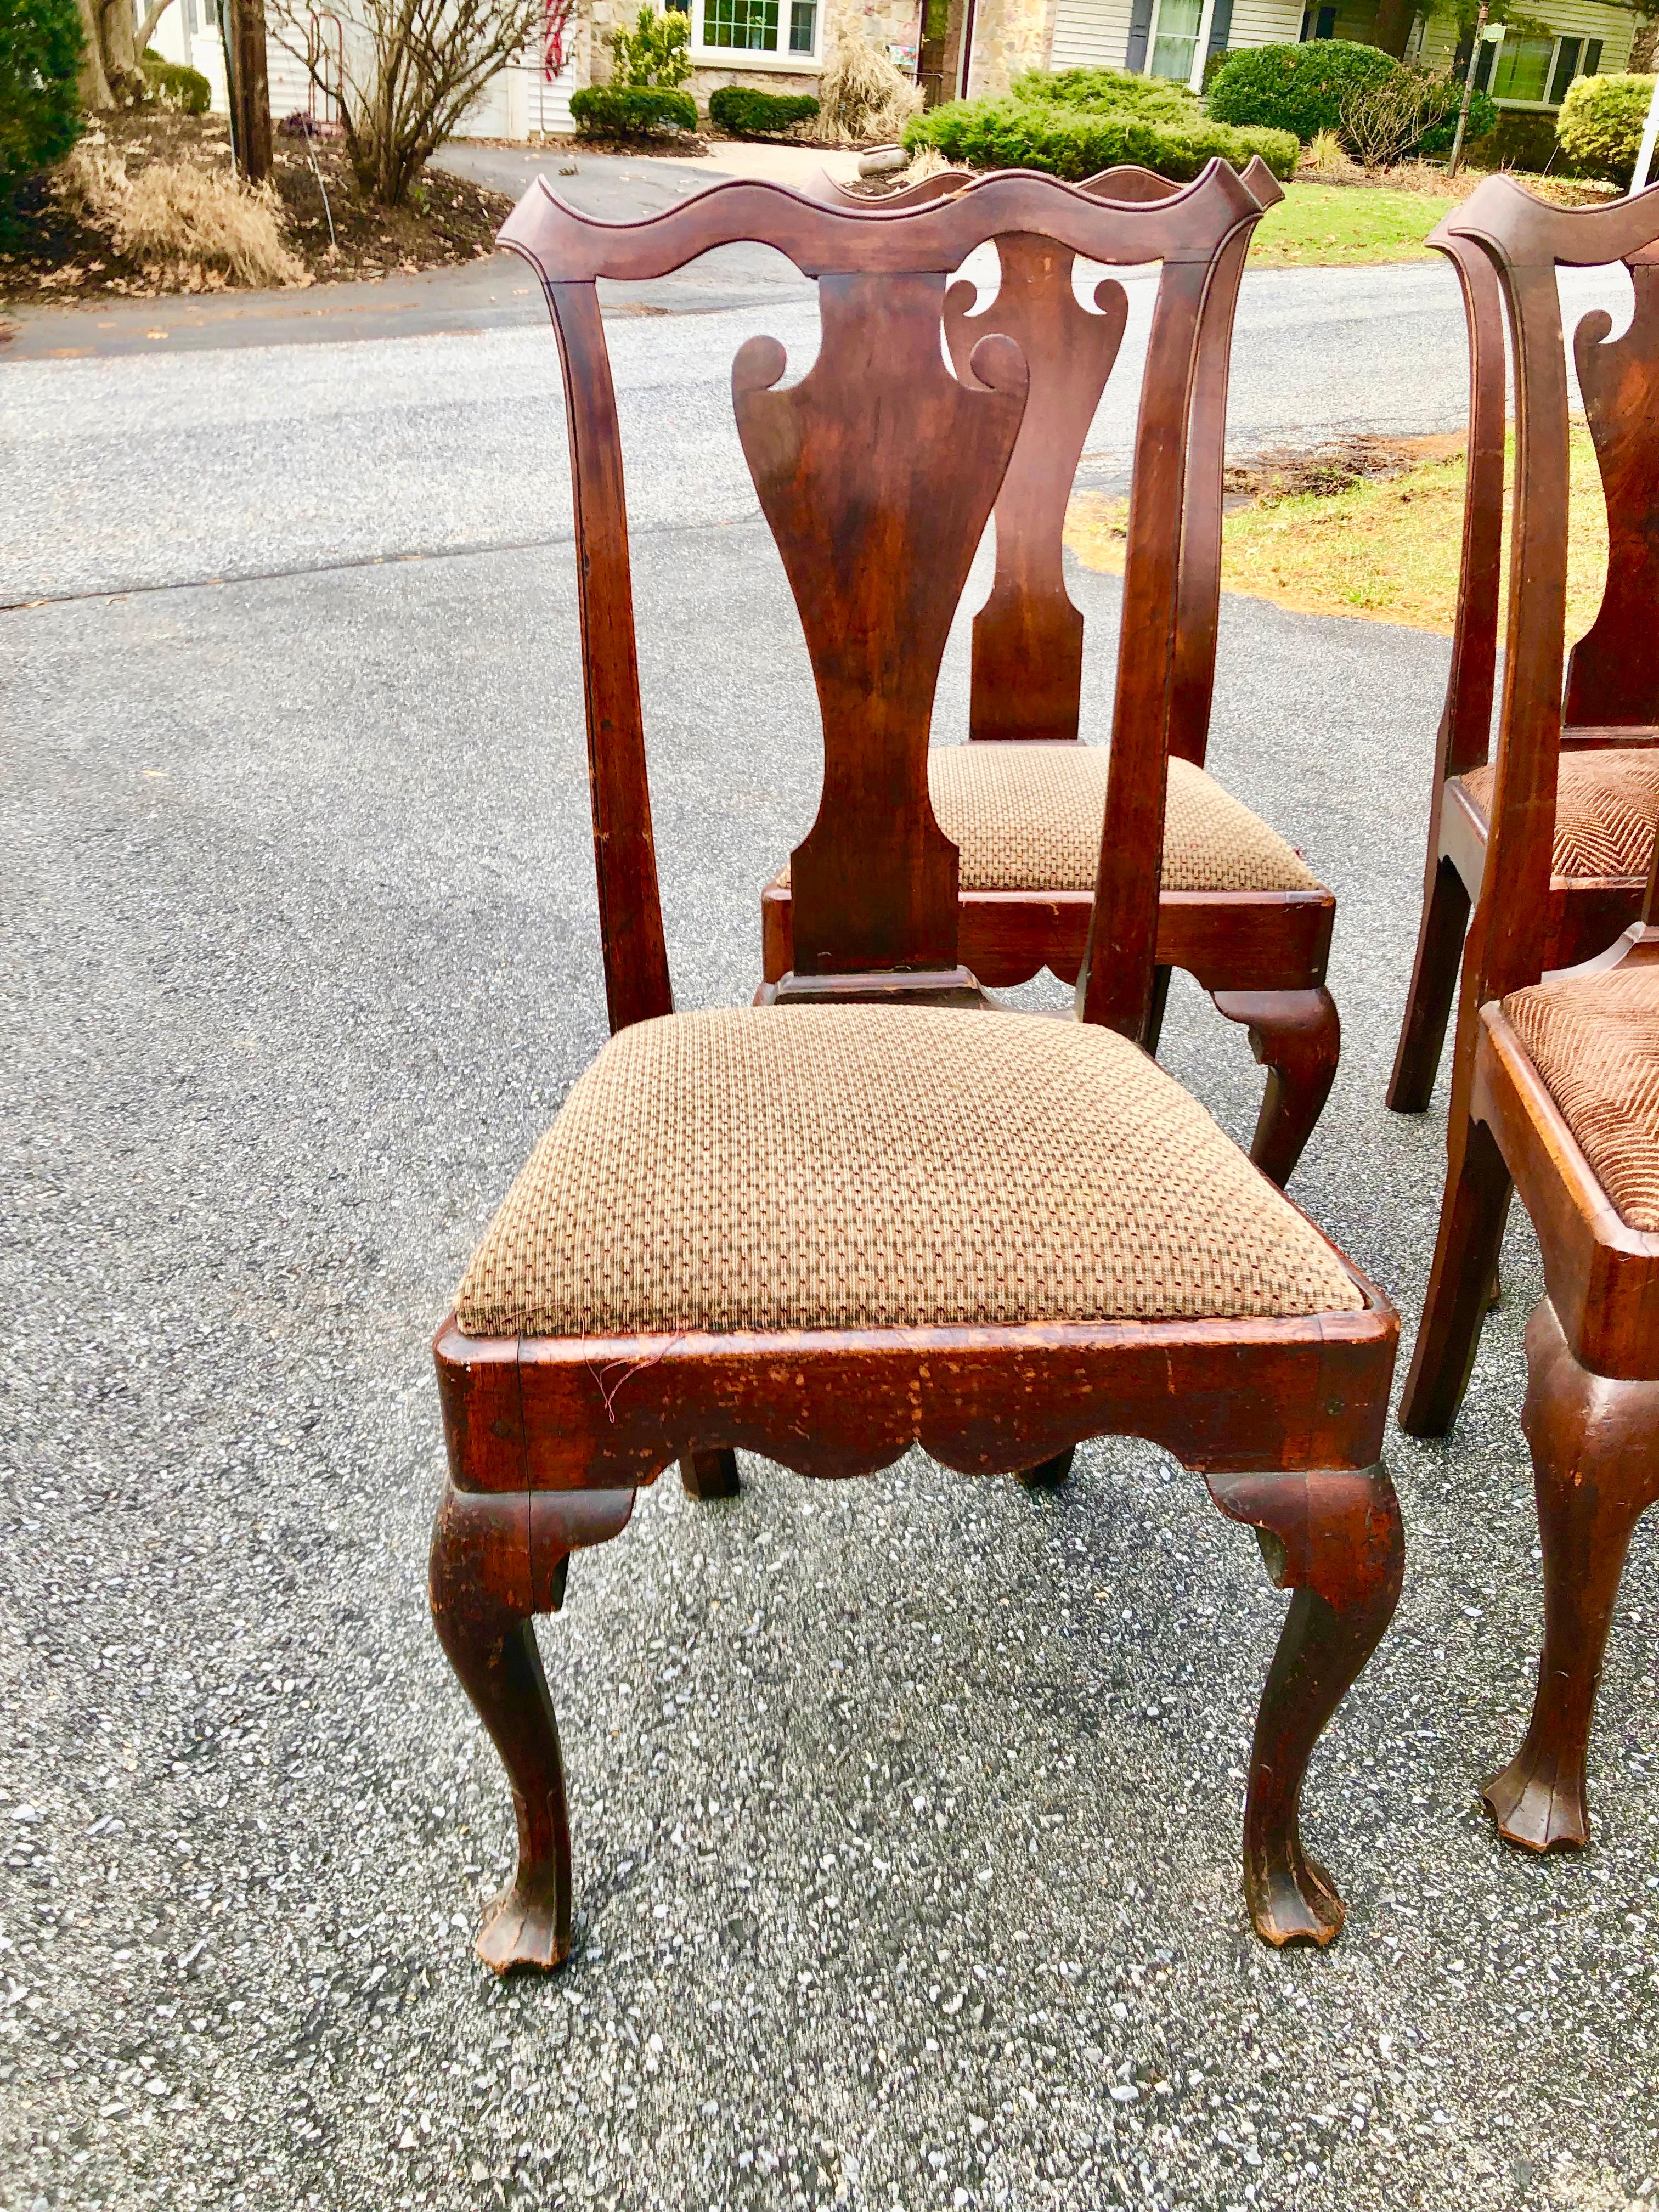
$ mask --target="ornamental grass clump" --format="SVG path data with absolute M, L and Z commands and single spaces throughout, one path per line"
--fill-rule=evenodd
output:
M 921 111 L 921 95 L 911 81 L 856 30 L 839 33 L 819 79 L 816 136 L 823 143 L 879 144 L 896 138 Z
M 123 155 L 96 139 L 78 145 L 53 178 L 58 200 L 106 228 L 118 252 L 163 265 L 185 278 L 185 289 L 212 289 L 215 281 L 255 287 L 301 285 L 311 281 L 302 261 L 284 245 L 278 223 L 279 204 L 271 186 L 254 187 L 233 176 L 185 164 L 151 162 L 130 177 Z

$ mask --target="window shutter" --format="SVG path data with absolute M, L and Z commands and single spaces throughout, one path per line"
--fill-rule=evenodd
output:
M 1548 93 L 1549 105 L 1559 106 L 1577 73 L 1582 40 L 1565 37 L 1559 44 L 1556 64 Z
M 1475 89 L 1485 90 L 1489 83 L 1502 42 L 1483 40 L 1480 43 L 1475 61 L 1474 81 Z
M 1451 67 L 1451 76 L 1460 82 L 1467 77 L 1474 52 L 1473 33 L 1465 33 L 1460 39 L 1455 49 Z
M 1214 0 L 1209 39 L 1206 48 L 1206 59 L 1226 50 L 1231 28 L 1233 0 Z
M 1145 74 L 1152 12 L 1153 0 L 1133 0 L 1129 32 L 1126 53 L 1125 68 L 1131 74 Z
M 1594 76 L 1598 73 L 1604 42 L 1599 40 L 1592 40 L 1587 43 L 1584 52 L 1583 74 L 1588 76 Z

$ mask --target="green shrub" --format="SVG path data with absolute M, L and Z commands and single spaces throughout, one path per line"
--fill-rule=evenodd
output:
M 1212 158 L 1220 157 L 1241 170 L 1258 153 L 1280 179 L 1291 174 L 1301 150 L 1294 137 L 1282 131 L 1231 128 L 1206 118 L 1194 106 L 1190 122 L 1176 124 L 1127 112 L 1097 112 L 1011 98 L 946 103 L 912 118 L 902 136 L 908 151 L 933 146 L 946 161 L 981 170 L 1015 167 L 1036 168 L 1074 183 L 1121 162 L 1141 165 L 1176 182 L 1195 177 Z
M 1477 112 L 1486 95 L 1477 94 L 1472 98 L 1468 131 L 1466 134 L 1464 156 L 1469 167 L 1480 169 L 1513 168 L 1536 174 L 1553 161 L 1556 173 L 1570 172 L 1575 165 L 1564 160 L 1557 141 L 1554 116 L 1516 111 L 1495 111 L 1496 120 L 1484 127 L 1477 122 Z
M 762 138 L 778 136 L 817 117 L 820 107 L 817 99 L 810 95 L 781 95 L 735 84 L 718 88 L 708 99 L 709 121 L 732 136 L 741 138 Z
M 1504 118 L 1488 93 L 1477 88 L 1471 92 L 1465 135 L 1465 149 L 1492 137 L 1503 121 L 1530 126 L 1534 133 L 1540 125 L 1548 137 L 1548 118 L 1514 115 Z M 1450 98 L 1441 119 L 1422 132 L 1412 150 L 1419 158 L 1442 161 L 1450 154 L 1463 92 L 1459 80 L 1449 84 Z M 1516 165 L 1516 156 L 1509 154 L 1489 166 Z M 1540 169 L 1544 164 L 1541 159 L 1536 165 Z
M 605 85 L 580 88 L 570 95 L 570 112 L 582 137 L 623 138 L 665 135 L 678 130 L 695 131 L 697 122 L 696 106 L 690 94 L 671 88 Z
M 84 36 L 76 0 L 0 0 L 0 222 L 6 221 L 17 191 L 27 180 L 65 158 L 80 136 L 82 123 L 77 82 Z
M 1304 45 L 1277 44 L 1244 49 L 1234 54 L 1209 86 L 1208 112 L 1218 121 L 1243 126 L 1262 126 L 1292 131 L 1304 144 L 1321 131 L 1340 131 L 1340 99 L 1349 88 L 1388 78 L 1402 65 L 1374 47 L 1342 40 L 1320 40 Z
M 1082 68 L 1058 72 L 1032 70 L 1014 79 L 1008 96 L 1020 103 L 1048 105 L 1096 112 L 1128 113 L 1165 121 L 1196 120 L 1200 102 L 1184 84 L 1108 68 Z
M 192 68 L 168 61 L 150 49 L 146 49 L 141 65 L 148 98 L 164 106 L 191 114 L 206 113 L 210 102 L 210 88 L 208 79 Z
M 633 33 L 619 27 L 608 35 L 613 59 L 612 82 L 618 87 L 661 88 L 682 86 L 692 71 L 689 53 L 690 17 L 684 10 L 667 9 L 659 12 L 648 0 L 643 0 Z
M 1557 121 L 1557 136 L 1561 147 L 1581 173 L 1608 179 L 1628 189 L 1656 78 L 1652 76 L 1617 74 L 1580 78 L 1568 89 Z

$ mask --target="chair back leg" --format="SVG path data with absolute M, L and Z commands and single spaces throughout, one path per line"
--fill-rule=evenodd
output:
M 1430 1280 L 1399 1413 L 1400 1425 L 1409 1435 L 1442 1437 L 1449 1431 L 1465 1395 L 1486 1314 L 1491 1304 L 1513 1183 L 1493 1134 L 1484 1122 L 1467 1121 L 1459 1147 L 1455 1132 Z
M 1431 851 L 1420 929 L 1410 989 L 1386 1101 L 1394 1111 L 1415 1113 L 1425 1110 L 1431 1097 L 1456 988 L 1470 907 L 1469 894 L 1452 861 L 1437 854 L 1437 823 L 1431 826 Z

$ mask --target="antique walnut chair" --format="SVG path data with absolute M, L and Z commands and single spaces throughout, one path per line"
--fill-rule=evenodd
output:
M 946 332 L 959 376 L 980 337 L 1003 331 L 1022 347 L 1031 379 L 1027 415 L 994 510 L 996 566 L 992 593 L 973 623 L 969 744 L 934 748 L 927 761 L 933 808 L 960 852 L 961 958 L 987 986 L 1023 983 L 1044 968 L 1073 982 L 1083 967 L 1109 769 L 1107 748 L 1079 742 L 1084 620 L 1065 591 L 1061 532 L 1077 464 L 1124 334 L 1127 296 L 1115 281 L 1097 287 L 1093 313 L 1075 298 L 1073 255 L 1037 239 L 1000 240 L 1000 283 L 994 302 L 974 313 L 972 284 L 954 286 L 945 298 Z M 1325 983 L 1335 902 L 1298 854 L 1205 772 L 1218 621 L 1224 431 L 1231 333 L 1249 231 L 1235 236 L 1215 270 L 1204 313 L 1209 331 L 1194 386 L 1181 558 L 1181 622 L 1174 672 L 1168 797 L 1154 991 L 1144 1041 L 1155 1051 L 1171 967 L 1191 971 L 1226 1017 L 1244 1025 L 1268 1078 L 1251 1155 L 1275 1182 L 1287 1181 L 1328 1097 L 1340 1048 L 1338 1012 Z M 763 894 L 763 973 L 775 982 L 791 965 L 791 882 L 787 869 Z M 822 179 L 815 190 L 828 204 L 885 210 L 976 187 L 952 172 L 873 204 Z M 1143 168 L 1106 171 L 1079 189 L 1113 200 L 1161 201 L 1180 189 Z M 1264 209 L 1284 197 L 1266 164 L 1254 161 L 1243 180 Z
M 1648 310 L 1659 195 L 1569 214 L 1540 203 L 1506 179 L 1482 185 L 1446 226 L 1467 260 L 1485 258 L 1512 335 L 1516 363 L 1517 461 L 1503 698 L 1485 872 L 1468 943 L 1453 1072 L 1448 1179 L 1431 1278 L 1399 1418 L 1411 1434 L 1444 1435 L 1467 1389 L 1512 1186 L 1528 1209 L 1541 1245 L 1546 1292 L 1526 1330 L 1529 1382 L 1522 1418 L 1534 1462 L 1543 1558 L 1545 1623 L 1536 1703 L 1522 1747 L 1483 1792 L 1506 1838 L 1537 1850 L 1586 1841 L 1585 1759 L 1595 1690 L 1631 1529 L 1659 1493 L 1659 935 L 1651 871 L 1642 916 L 1595 959 L 1548 974 L 1563 929 L 1551 878 L 1559 872 L 1568 482 L 1568 393 L 1555 266 L 1626 261 L 1637 286 L 1638 321 L 1606 363 L 1596 357 L 1606 317 L 1589 314 L 1577 327 L 1576 354 L 1624 533 L 1653 528 L 1659 436 L 1632 411 L 1651 386 L 1659 322 Z
M 1602 479 L 1609 537 L 1606 589 L 1595 623 L 1567 655 L 1543 962 L 1547 969 L 1572 966 L 1603 951 L 1640 913 L 1659 811 L 1659 542 L 1649 521 L 1659 479 L 1659 458 L 1643 421 L 1659 401 L 1659 295 L 1652 266 L 1639 259 L 1631 266 L 1636 307 L 1630 331 L 1609 343 L 1605 313 L 1586 316 L 1575 333 L 1575 361 Z M 1395 1110 L 1420 1113 L 1430 1103 L 1457 981 L 1472 901 L 1480 892 L 1493 802 L 1494 771 L 1488 757 L 1496 665 L 1503 538 L 1505 415 L 1504 317 L 1497 270 L 1457 217 L 1441 222 L 1427 241 L 1451 260 L 1460 279 L 1469 336 L 1471 384 L 1463 544 L 1450 672 L 1437 745 L 1419 939 L 1387 1101 Z
M 1137 1045 L 1152 990 L 1188 381 L 1200 360 L 1206 291 L 1256 201 L 1219 163 L 1163 205 L 1110 205 L 1040 175 L 1012 175 L 885 222 L 838 213 L 775 185 L 732 182 L 636 225 L 596 223 L 532 186 L 502 234 L 542 276 L 561 350 L 570 438 L 599 902 L 612 1040 L 577 1084 L 484 1236 L 434 1346 L 451 1470 L 434 1532 L 430 1595 L 440 1638 L 507 1767 L 520 1823 L 517 1878 L 487 1915 L 478 1948 L 493 1967 L 557 1965 L 570 1944 L 569 1843 L 558 1740 L 532 1620 L 562 1604 L 569 1553 L 618 1534 L 641 1487 L 675 1459 L 694 1493 L 721 1486 L 740 1448 L 812 1476 L 852 1476 L 890 1466 L 915 1443 L 963 1472 L 1016 1474 L 1102 1433 L 1149 1437 L 1203 1476 L 1222 1511 L 1257 1528 L 1273 1579 L 1296 1591 L 1261 1702 L 1245 1813 L 1244 1887 L 1255 1928 L 1270 1942 L 1333 1938 L 1344 1907 L 1298 1838 L 1299 1787 L 1315 1741 L 1389 1622 L 1402 1573 L 1400 1516 L 1379 1452 L 1398 1324 L 1390 1306 Z M 939 337 L 946 276 L 978 244 L 1016 233 L 1111 264 L 1162 263 L 1129 531 L 1116 717 L 1086 1024 L 989 1010 L 958 952 L 957 856 L 929 810 L 926 758 L 933 695 L 949 625 L 1021 424 L 1026 368 L 1006 336 L 975 349 L 971 381 L 951 374 Z M 650 278 L 737 240 L 775 246 L 819 285 L 822 349 L 805 380 L 781 388 L 783 348 L 751 337 L 732 365 L 738 432 L 802 617 L 823 712 L 824 780 L 818 819 L 795 853 L 796 960 L 769 1006 L 673 1012 L 647 796 L 617 413 L 594 280 Z

